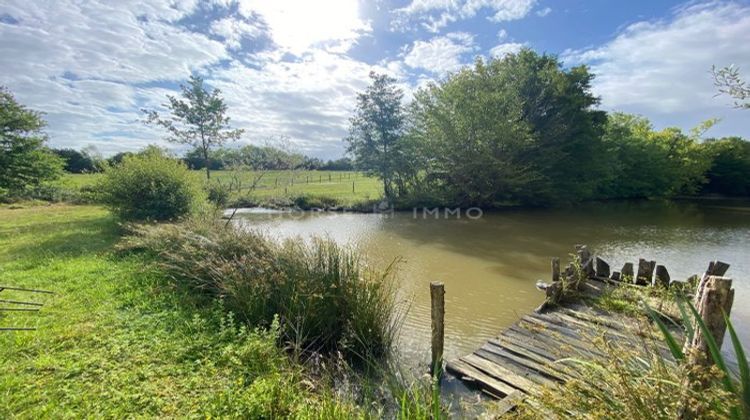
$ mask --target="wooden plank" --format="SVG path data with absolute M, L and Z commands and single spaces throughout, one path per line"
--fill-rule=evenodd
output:
M 544 343 L 547 348 L 563 351 L 566 348 L 573 350 L 579 354 L 595 358 L 604 356 L 604 354 L 594 348 L 589 344 L 572 338 L 556 332 L 540 328 L 540 329 L 533 331 L 533 339 Z
M 530 394 L 538 394 L 539 392 L 538 385 L 528 379 L 516 374 L 510 370 L 494 363 L 486 359 L 474 354 L 463 357 L 461 360 L 483 371 L 489 375 L 510 385 L 520 390 Z
M 576 373 L 571 371 L 565 367 L 554 362 L 559 359 L 552 359 L 539 355 L 536 353 L 515 345 L 507 340 L 489 340 L 485 345 L 507 351 L 510 353 L 519 355 L 519 357 L 536 362 L 538 365 L 546 366 L 552 370 L 558 372 L 562 375 L 571 376 L 578 376 Z M 569 378 L 563 377 L 564 380 Z
M 498 356 L 512 361 L 516 364 L 534 371 L 547 380 L 561 382 L 563 382 L 569 378 L 569 376 L 562 372 L 552 369 L 548 363 L 540 363 L 515 354 L 491 343 L 487 343 L 475 352 L 478 353 L 481 351 L 488 352 Z
M 475 383 L 479 387 L 486 390 L 497 398 L 501 398 L 512 394 L 518 390 L 505 383 L 497 380 L 461 360 L 455 360 L 446 364 L 446 370 L 460 378 L 467 378 Z
M 500 417 L 508 413 L 514 409 L 524 400 L 525 396 L 522 392 L 516 391 L 499 401 L 493 408 L 492 412 L 495 417 Z
M 581 320 L 597 324 L 602 324 L 615 329 L 628 331 L 627 326 L 619 322 L 606 319 L 606 315 L 599 316 L 595 316 L 570 308 L 563 307 L 559 307 L 557 310 L 570 316 L 581 319 Z
M 535 346 L 530 346 L 526 342 L 517 340 L 514 336 L 503 333 L 505 334 L 496 338 L 488 340 L 488 343 L 506 348 L 519 355 L 535 360 L 532 356 L 544 359 L 548 362 L 554 361 L 559 358 L 542 348 L 538 348 Z
M 541 386 L 553 386 L 556 382 L 549 377 L 544 375 L 542 370 L 547 371 L 546 369 L 539 370 L 535 368 L 531 368 L 522 364 L 516 362 L 511 358 L 504 357 L 509 353 L 500 354 L 487 350 L 484 346 L 473 353 L 473 354 L 488 360 L 497 365 L 504 367 L 520 376 L 528 379 Z

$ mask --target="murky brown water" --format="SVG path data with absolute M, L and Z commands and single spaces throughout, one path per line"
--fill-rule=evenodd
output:
M 422 217 L 422 213 L 367 214 L 296 213 L 292 214 L 244 214 L 240 220 L 247 225 L 260 228 L 277 237 L 318 234 L 329 235 L 337 241 L 354 244 L 363 250 L 373 263 L 386 265 L 398 256 L 403 258 L 398 277 L 402 296 L 414 298 L 405 319 L 399 349 L 409 360 L 426 362 L 429 357 L 429 281 L 444 281 L 446 290 L 446 358 L 450 359 L 471 351 L 542 302 L 542 293 L 535 289 L 535 280 L 549 278 L 550 257 L 567 258 L 574 244 L 586 243 L 617 270 L 627 261 L 636 262 L 640 256 L 667 266 L 673 279 L 684 279 L 695 273 L 702 273 L 711 259 L 720 259 L 732 265 L 727 275 L 733 278 L 736 295 L 732 317 L 746 345 L 750 349 L 750 203 L 704 202 L 631 202 L 626 203 L 586 204 L 573 208 L 485 212 L 480 219 L 468 219 L 463 213 L 460 219 L 453 215 L 447 218 Z

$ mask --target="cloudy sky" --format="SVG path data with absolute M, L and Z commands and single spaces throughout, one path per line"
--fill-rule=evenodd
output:
M 597 75 L 594 92 L 601 96 L 603 109 L 638 113 L 649 117 L 657 128 L 676 126 L 687 129 L 713 116 L 723 120 L 707 134 L 750 136 L 750 111 L 734 110 L 728 97 L 716 97 L 709 71 L 712 65 L 737 64 L 750 79 L 750 2 L 685 2 L 662 0 L 383 0 L 149 0 L 3 0 L 0 6 L 0 85 L 7 85 L 22 103 L 45 112 L 52 146 L 81 148 L 92 144 L 105 155 L 161 142 L 162 133 L 141 123 L 140 108 L 158 108 L 191 73 L 203 75 L 211 86 L 223 90 L 234 125 L 247 129 L 242 142 L 259 144 L 272 136 L 287 135 L 301 151 L 326 159 L 340 156 L 356 93 L 364 88 L 371 69 L 398 77 L 408 95 L 426 81 L 436 80 L 479 57 L 500 56 L 525 46 L 558 55 L 566 65 L 588 64 Z

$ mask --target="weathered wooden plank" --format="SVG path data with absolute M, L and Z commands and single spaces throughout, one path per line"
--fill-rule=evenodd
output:
M 545 366 L 503 350 L 501 348 L 487 344 L 485 344 L 474 353 L 494 362 L 499 365 L 507 367 L 519 375 L 527 377 L 538 384 L 547 385 L 551 385 L 557 382 L 562 382 L 565 380 L 559 372 L 555 372 Z
M 475 385 L 489 392 L 497 398 L 501 398 L 512 394 L 518 390 L 505 383 L 497 380 L 461 360 L 455 360 L 450 362 L 446 366 L 446 370 L 451 373 L 459 377 L 473 381 Z
M 535 340 L 539 340 L 545 343 L 550 349 L 559 349 L 562 351 L 571 350 L 579 354 L 591 357 L 601 357 L 605 355 L 596 349 L 589 343 L 569 336 L 553 330 L 542 328 L 533 330 L 533 336 Z
M 511 351 L 524 357 L 539 361 L 537 359 L 541 358 L 549 362 L 556 360 L 560 358 L 548 352 L 545 348 L 539 348 L 526 340 L 519 340 L 513 336 L 505 333 L 495 339 L 488 340 L 488 343 L 506 348 Z
M 626 325 L 620 322 L 611 320 L 604 316 L 594 316 L 571 308 L 562 307 L 558 308 L 559 313 L 560 312 L 582 320 L 598 324 L 602 324 L 615 329 L 628 331 L 628 329 Z
M 550 376 L 564 380 L 568 379 L 572 376 L 577 375 L 566 368 L 554 363 L 556 361 L 540 355 L 536 353 L 515 345 L 506 340 L 501 341 L 495 340 L 489 340 L 482 348 L 495 353 L 500 353 L 515 356 L 518 363 L 525 363 L 532 367 L 534 367 L 541 372 L 544 369 L 548 369 Z
M 525 398 L 525 394 L 519 391 L 517 391 L 502 399 L 494 406 L 492 411 L 493 415 L 499 418 L 500 417 L 508 413 L 517 407 Z
M 519 375 L 506 368 L 492 362 L 475 354 L 470 354 L 460 359 L 491 376 L 529 394 L 539 394 L 539 386 L 530 380 Z

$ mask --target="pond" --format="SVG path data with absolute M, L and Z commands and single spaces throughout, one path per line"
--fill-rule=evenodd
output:
M 550 275 L 550 258 L 557 256 L 566 262 L 575 244 L 585 244 L 610 263 L 613 270 L 619 270 L 626 261 L 637 263 L 639 256 L 666 265 L 673 279 L 684 280 L 692 274 L 703 273 L 711 260 L 719 259 L 732 265 L 726 276 L 734 278 L 735 298 L 732 317 L 746 347 L 750 349 L 750 203 L 718 201 L 638 202 L 590 203 L 563 209 L 532 209 L 439 214 L 426 213 L 421 210 L 378 214 L 291 212 L 284 213 L 252 212 L 238 214 L 238 223 L 263 230 L 273 237 L 327 235 L 339 242 L 356 246 L 366 254 L 370 263 L 383 267 L 400 257 L 398 280 L 401 299 L 410 301 L 399 343 L 399 353 L 408 360 L 426 364 L 429 358 L 430 314 L 429 281 L 445 282 L 446 298 L 446 323 L 445 356 L 448 360 L 470 352 L 543 302 L 543 294 L 534 288 L 537 279 L 549 280 Z

